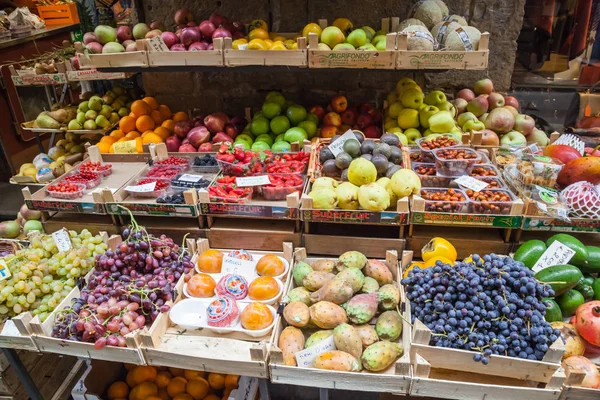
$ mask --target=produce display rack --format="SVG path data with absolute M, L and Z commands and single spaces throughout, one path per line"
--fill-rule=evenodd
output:
M 88 230 L 94 235 L 98 234 L 101 232 L 106 232 L 111 235 L 119 233 L 118 228 L 119 225 L 114 215 L 90 214 L 55 212 L 47 212 L 47 217 L 43 213 L 42 220 L 42 224 L 45 232 L 54 232 L 68 226 L 70 230 L 80 231 L 84 229 Z
M 138 40 L 136 41 L 138 48 L 146 51 L 148 62 L 148 66 L 152 67 L 167 66 L 213 66 L 220 67 L 224 66 L 224 42 L 222 38 L 215 38 L 213 42 L 214 50 L 192 51 L 156 51 L 153 49 L 149 39 Z
M 142 350 L 149 365 L 164 366 L 205 371 L 214 372 L 227 371 L 234 374 L 263 378 L 268 378 L 268 363 L 270 346 L 276 329 L 263 337 L 257 338 L 251 337 L 243 333 L 235 332 L 224 335 L 211 332 L 207 329 L 202 329 L 190 331 L 173 325 L 166 313 L 161 313 L 150 329 L 141 333 Z M 284 257 L 288 262 L 290 267 L 287 274 L 286 280 L 290 280 L 291 269 L 293 265 L 293 246 L 289 243 L 282 243 L 283 251 L 268 253 Z M 210 249 L 209 240 L 201 239 L 196 244 L 197 254 Z M 182 300 L 182 280 L 178 284 L 178 296 L 176 302 Z M 282 316 L 277 315 L 275 322 L 275 328 Z M 256 255 L 263 255 L 267 252 L 252 252 Z
M 237 50 L 232 48 L 232 38 L 224 38 L 224 64 L 228 67 L 247 66 L 251 65 L 266 66 L 282 66 L 303 67 L 307 67 L 307 47 L 306 38 L 302 37 L 298 37 L 296 41 L 298 48 L 297 50 L 286 50 L 282 51 L 266 50 Z M 294 34 L 288 34 L 282 33 L 281 35 L 285 37 L 290 37 Z
M 341 68 L 364 69 L 395 69 L 397 52 L 395 51 L 397 38 L 396 28 L 400 19 L 395 17 L 393 18 L 383 18 L 381 27 L 383 31 L 390 32 L 390 21 L 391 23 L 391 33 L 386 34 L 386 49 L 383 51 L 373 51 L 353 50 L 347 51 L 317 50 L 319 41 L 318 35 L 314 33 L 309 33 L 308 42 L 309 42 L 308 59 L 309 68 Z M 326 19 L 319 19 L 318 23 L 323 30 L 328 26 Z
M 410 346 L 410 327 L 407 321 L 411 318 L 403 302 L 399 307 L 403 310 L 402 337 L 397 340 L 404 347 L 404 354 L 386 370 L 377 373 L 361 372 L 351 372 L 333 371 L 284 365 L 282 352 L 278 347 L 278 341 L 285 324 L 281 317 L 272 338 L 269 365 L 271 379 L 273 383 L 306 386 L 308 382 L 310 386 L 327 389 L 358 390 L 368 392 L 383 392 L 406 395 L 409 391 L 411 376 L 411 368 L 408 350 Z M 379 258 L 384 254 L 386 264 L 390 269 L 400 292 L 400 298 L 405 299 L 403 289 L 399 282 L 401 276 L 397 251 L 388 250 L 380 253 Z M 309 264 L 323 258 L 307 255 L 306 248 L 299 248 L 294 251 L 294 261 L 303 261 Z M 295 287 L 294 280 L 290 278 L 284 296 Z
M 70 82 L 91 81 L 98 80 L 112 80 L 125 79 L 129 78 L 135 74 L 130 73 L 116 72 L 98 72 L 95 68 L 82 70 L 74 70 L 70 63 L 65 63 L 66 69 L 67 80 Z
M 523 219 L 522 228 L 523 231 L 545 231 L 569 233 L 600 233 L 600 219 L 578 218 L 572 218 L 568 221 L 544 215 L 538 208 L 536 202 L 526 198 L 525 203 L 526 205 Z M 516 237 L 518 241 L 520 236 Z
M 33 317 L 29 313 L 25 313 L 7 320 L 0 324 L 0 347 L 14 349 L 25 350 L 37 352 L 38 348 L 34 342 L 32 336 L 33 331 L 30 326 L 31 321 Z
M 231 247 L 231 243 L 236 243 L 237 247 L 249 250 L 272 251 L 278 251 L 282 242 L 291 242 L 295 248 L 301 246 L 302 238 L 302 233 L 300 230 L 301 223 L 299 220 L 269 219 L 241 218 L 215 218 L 207 217 L 210 223 L 209 229 L 206 229 L 206 236 L 210 241 L 214 247 L 221 248 Z
M 34 70 L 29 70 L 25 73 L 20 70 L 16 70 L 12 64 L 8 67 L 11 74 L 11 78 L 14 86 L 35 86 L 58 85 L 62 85 L 68 83 L 66 73 L 65 63 L 57 63 L 56 65 L 58 72 L 50 74 L 35 74 Z

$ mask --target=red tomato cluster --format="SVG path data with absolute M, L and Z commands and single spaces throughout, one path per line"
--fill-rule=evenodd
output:
M 166 159 L 154 162 L 155 165 L 174 165 L 185 166 L 189 164 L 188 160 L 184 158 L 173 156 L 171 156 L 167 158 Z
M 154 182 L 156 182 L 154 191 L 157 191 L 165 189 L 169 186 L 169 181 L 161 179 L 151 178 L 146 178 L 139 180 L 136 185 L 137 186 L 138 186 Z

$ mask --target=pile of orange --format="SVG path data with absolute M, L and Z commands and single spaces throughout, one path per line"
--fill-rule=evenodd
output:
M 125 381 L 117 381 L 111 384 L 107 391 L 107 400 L 224 400 L 228 399 L 230 392 L 238 387 L 239 376 L 226 374 L 212 373 L 174 368 L 126 365 L 128 372 Z
M 119 123 L 119 129 L 115 130 L 108 135 L 103 137 L 97 145 L 102 153 L 114 153 L 113 143 L 135 140 L 136 150 L 139 154 L 143 152 L 143 145 L 152 143 L 156 144 L 164 142 L 168 137 L 174 134 L 175 122 L 187 120 L 189 116 L 184 112 L 178 112 L 173 114 L 169 107 L 165 105 L 159 105 L 154 97 L 144 97 L 143 99 L 134 101 L 131 105 L 131 111 L 129 115 L 122 117 Z

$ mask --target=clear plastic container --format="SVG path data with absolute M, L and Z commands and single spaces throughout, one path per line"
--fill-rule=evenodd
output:
M 481 155 L 481 163 L 484 164 L 491 164 L 490 158 L 489 157 L 486 153 L 486 152 L 479 150 L 476 151 Z
M 141 171 L 140 176 L 143 177 L 155 179 L 164 179 L 169 180 L 173 178 L 179 174 L 183 171 L 187 169 L 187 166 L 181 165 L 155 165 L 151 166 L 147 166 Z
M 411 163 L 418 162 L 424 162 L 423 159 L 420 149 L 411 147 L 409 151 L 409 155 L 411 162 Z
M 517 170 L 519 173 L 516 177 L 523 185 L 536 185 L 550 187 L 554 187 L 560 171 L 561 171 L 564 164 L 560 161 L 547 156 L 531 154 L 524 154 L 521 160 L 517 165 Z
M 504 181 L 500 176 L 496 177 L 490 176 L 477 176 L 476 179 L 480 180 L 489 184 L 488 188 L 486 189 L 508 189 L 508 187 Z
M 254 191 L 251 187 L 248 195 L 244 197 L 236 198 L 237 199 L 223 197 L 210 194 L 210 201 L 213 203 L 219 203 L 240 204 L 245 204 L 251 200 L 252 200 L 253 195 Z
M 205 188 L 209 186 L 212 180 L 206 178 L 200 174 L 196 173 L 192 170 L 189 171 L 183 171 L 175 176 L 171 181 L 171 184 L 176 187 L 183 188 L 197 188 L 195 189 Z
M 447 189 L 423 188 L 421 191 L 421 196 L 425 202 L 425 211 L 429 212 L 452 213 L 467 213 L 469 210 L 469 201 L 465 192 L 461 189 Z M 434 198 L 436 194 L 443 194 L 445 193 L 449 194 L 457 198 L 457 200 L 452 200 L 436 199 Z
M 175 156 L 171 155 L 171 156 L 161 159 L 153 161 L 151 165 L 179 165 L 185 168 L 189 167 L 192 162 L 192 161 L 189 157 Z
M 261 192 L 263 197 L 267 200 L 276 201 L 281 200 L 285 200 L 288 195 L 297 192 L 301 193 L 306 182 L 306 178 L 303 178 L 301 183 L 295 186 L 285 187 L 280 187 L 268 185 L 261 186 Z M 275 174 L 268 174 L 271 175 L 277 175 Z M 285 173 L 280 175 L 286 175 Z
M 475 165 L 480 163 L 481 159 L 481 155 L 475 150 L 467 148 L 450 148 L 452 149 L 445 148 L 433 150 L 433 154 L 436 160 L 435 162 L 438 175 L 448 177 L 456 177 L 464 175 L 469 175 Z M 458 152 L 464 156 L 467 156 L 471 158 L 457 158 L 457 155 L 448 154 L 448 152 Z
M 437 176 L 436 173 L 435 163 L 428 163 L 412 162 L 411 165 L 412 170 L 420 177 L 422 187 L 448 187 L 452 180 L 452 178 Z
M 48 195 L 54 198 L 65 199 L 75 199 L 83 197 L 84 193 L 86 189 L 86 185 L 82 183 L 71 183 L 75 185 L 80 189 L 73 192 L 63 192 L 52 190 L 50 189 L 55 185 L 49 185 L 45 188 Z
M 134 181 L 133 183 L 129 184 L 125 187 L 125 191 L 131 196 L 141 198 L 157 198 L 164 195 L 171 186 L 170 182 L 167 180 L 155 178 L 141 178 Z M 144 185 L 139 183 L 144 180 L 147 180 L 150 179 L 157 182 L 161 182 L 167 185 L 160 189 L 156 189 L 152 191 L 147 191 L 141 192 L 134 190 L 130 190 L 127 188 L 142 185 Z
M 180 189 L 175 189 L 172 187 L 167 190 L 160 196 L 156 199 L 156 203 L 161 204 L 173 204 L 182 205 L 186 204 L 184 196 L 184 190 Z
M 86 189 L 91 189 L 97 187 L 102 181 L 102 176 L 99 172 L 94 174 L 98 177 L 95 179 L 88 180 L 84 182 L 76 181 L 71 181 L 71 177 L 78 176 L 80 173 L 76 170 L 72 171 L 74 172 L 70 172 L 64 176 L 60 181 L 64 181 L 72 183 L 78 183 L 85 184 Z
M 416 143 L 421 153 L 423 162 L 434 162 L 435 160 L 433 154 L 432 149 L 423 146 L 423 142 L 430 142 L 440 138 L 444 138 L 448 141 L 435 148 L 452 148 L 459 147 L 461 144 L 453 138 L 446 136 L 442 135 L 442 136 L 429 137 L 425 137 L 417 139 Z
M 220 168 L 218 163 L 214 154 L 206 154 L 204 155 L 195 157 L 190 164 L 190 168 L 193 172 L 200 173 L 216 173 L 218 172 Z M 201 159 L 206 158 L 210 158 L 214 160 L 215 160 L 215 165 L 209 165 L 205 166 L 195 165 L 194 163 L 197 158 Z
M 517 199 L 513 193 L 505 189 L 485 189 L 479 192 L 475 192 L 471 190 L 465 190 L 470 202 L 470 212 L 476 214 L 503 215 L 509 215 L 512 207 L 513 202 Z M 493 196 L 497 196 L 499 195 L 509 196 L 509 200 L 486 200 Z M 481 196 L 486 196 L 486 199 L 477 199 Z
M 253 171 L 253 167 L 258 164 L 262 164 L 264 170 L 264 164 L 257 160 L 253 159 L 250 163 L 245 164 L 241 163 L 231 163 L 221 160 L 217 160 L 219 166 L 222 171 L 223 175 L 236 176 L 249 176 L 258 171 Z
M 498 169 L 494 165 L 490 164 L 476 164 L 470 174 L 470 176 L 475 177 L 500 177 L 501 175 Z

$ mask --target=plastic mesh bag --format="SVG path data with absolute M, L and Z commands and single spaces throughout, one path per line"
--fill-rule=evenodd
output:
M 570 215 L 574 217 L 595 219 L 600 218 L 600 185 L 594 185 L 588 182 L 578 182 L 570 185 L 562 191 L 560 197 L 562 202 L 569 207 Z

